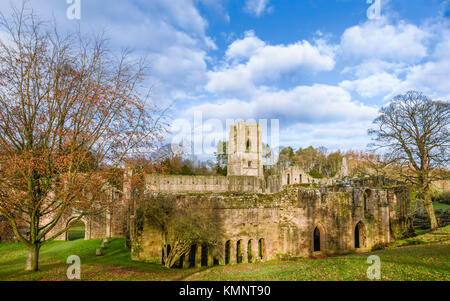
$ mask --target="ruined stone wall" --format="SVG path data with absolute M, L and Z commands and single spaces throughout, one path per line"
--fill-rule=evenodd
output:
M 215 194 L 204 196 L 185 194 L 185 202 L 197 197 L 210 198 L 219 199 L 214 208 L 222 223 L 222 238 L 215 250 L 208 250 L 208 254 L 213 258 L 207 262 L 217 262 L 222 264 L 274 259 L 286 257 L 302 257 L 314 254 L 314 230 L 318 227 L 320 234 L 320 253 L 343 253 L 356 250 L 367 250 L 390 242 L 389 213 L 389 204 L 386 191 L 377 189 L 353 188 L 335 188 L 307 189 L 296 186 L 288 186 L 281 192 L 273 195 L 263 194 Z M 139 233 L 134 239 L 132 251 L 133 259 L 152 262 L 161 263 L 161 234 L 144 220 Z M 359 232 L 359 246 L 355 245 L 355 231 Z
M 171 192 L 175 193 L 180 192 L 262 192 L 263 186 L 263 180 L 259 178 L 250 176 L 197 176 L 175 175 L 147 174 L 145 178 L 146 180 L 146 190 L 156 192 Z
M 126 214 L 126 209 L 125 202 L 116 195 L 115 196 L 115 203 L 108 209 L 97 210 L 94 213 L 83 216 L 80 220 L 85 226 L 85 240 L 92 239 L 116 237 L 121 237 L 125 236 L 126 226 L 128 218 Z M 61 231 L 71 222 L 79 216 L 79 212 L 72 210 L 62 216 L 57 225 L 46 235 L 47 239 L 55 235 Z M 56 240 L 67 240 L 67 231 L 57 237 Z M 50 219 L 40 221 L 43 224 L 50 222 Z

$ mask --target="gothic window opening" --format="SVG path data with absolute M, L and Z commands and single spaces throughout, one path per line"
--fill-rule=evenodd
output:
M 261 238 L 260 240 L 259 238 L 258 245 L 258 256 L 261 260 L 262 259 L 265 257 L 265 242 L 263 238 Z
M 252 247 L 252 243 L 253 243 L 251 239 L 248 241 L 248 245 L 247 252 L 248 262 L 252 262 L 253 260 Z
M 365 212 L 367 209 L 367 203 L 371 196 L 371 191 L 372 190 L 369 189 L 365 190 L 365 191 L 363 195 L 363 206 Z
M 242 248 L 242 240 L 240 240 L 237 242 L 236 249 L 236 262 L 238 263 L 242 263 L 243 259 Z

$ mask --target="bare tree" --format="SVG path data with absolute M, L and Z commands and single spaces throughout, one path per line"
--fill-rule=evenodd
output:
M 438 227 L 430 194 L 430 186 L 431 182 L 442 178 L 442 168 L 448 168 L 449 163 L 450 129 L 450 104 L 447 102 L 431 100 L 419 92 L 411 91 L 403 95 L 396 96 L 390 104 L 380 110 L 380 114 L 374 121 L 375 128 L 368 131 L 375 142 L 371 145 L 377 149 L 384 148 L 391 159 L 400 169 L 402 178 L 419 189 L 423 196 L 425 208 L 431 220 L 431 230 Z
M 55 227 L 67 212 L 75 210 L 80 214 L 73 224 L 90 212 L 108 204 L 104 192 L 107 180 L 113 167 L 118 167 L 124 156 L 132 150 L 150 147 L 160 134 L 163 124 L 156 114 L 156 109 L 148 100 L 148 93 L 144 94 L 141 86 L 145 78 L 146 68 L 144 59 L 132 60 L 127 52 L 117 57 L 109 50 L 106 41 L 102 36 L 86 39 L 78 33 L 59 34 L 55 24 L 44 22 L 23 4 L 21 8 L 13 7 L 12 16 L 0 15 L 0 29 L 4 34 L 0 44 L 0 212 L 9 222 L 18 240 L 26 245 L 29 251 L 26 269 L 37 271 L 38 267 L 39 250 L 43 244 L 58 237 L 67 230 L 70 225 L 55 233 Z M 29 233 L 22 233 L 18 228 L 25 224 Z
M 138 211 L 142 210 L 141 216 L 145 218 L 146 224 L 154 227 L 160 231 L 162 239 L 163 260 L 166 267 L 169 268 L 173 267 L 182 256 L 187 254 L 193 245 L 205 245 L 209 248 L 214 248 L 221 239 L 223 229 L 221 220 L 216 209 L 216 204 L 214 199 L 188 198 L 184 196 L 180 196 L 161 194 L 147 194 L 139 200 L 140 206 Z

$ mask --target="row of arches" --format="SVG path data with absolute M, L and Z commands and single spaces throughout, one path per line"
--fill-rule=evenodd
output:
M 179 261 L 175 266 L 176 268 L 206 267 L 218 265 L 223 265 L 248 262 L 256 262 L 257 260 L 261 260 L 265 258 L 265 241 L 263 237 L 259 239 L 250 239 L 246 240 L 242 239 L 236 240 L 228 240 L 222 245 L 223 249 L 221 250 L 216 247 L 212 248 L 205 244 L 199 245 L 193 244 L 186 255 L 182 255 Z M 167 252 L 170 252 L 171 247 L 170 244 L 167 248 Z M 162 252 L 162 264 L 164 264 L 164 257 Z
M 327 249 L 326 246 L 326 233 L 324 228 L 320 223 L 313 229 L 312 250 L 315 252 L 323 251 Z M 353 246 L 356 249 L 365 248 L 367 247 L 367 243 L 366 228 L 363 222 L 359 221 L 356 225 L 354 229 Z
M 235 263 L 250 262 L 254 262 L 257 260 L 261 260 L 265 258 L 265 242 L 264 238 L 260 238 L 257 242 L 257 248 L 255 251 L 254 248 L 257 240 L 251 239 L 247 241 L 241 239 L 236 242 L 235 250 L 230 239 L 225 244 L 225 264 L 232 264 L 235 259 Z M 244 245 L 244 244 L 246 244 L 246 249 Z M 235 252 L 235 254 L 232 253 Z

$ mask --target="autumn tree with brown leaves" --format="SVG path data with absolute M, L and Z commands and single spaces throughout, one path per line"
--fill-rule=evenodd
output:
M 401 178 L 414 186 L 421 192 L 425 208 L 430 218 L 431 224 L 431 229 L 436 229 L 438 226 L 430 194 L 430 186 L 433 181 L 449 178 L 444 171 L 449 167 L 450 157 L 450 106 L 449 102 L 431 100 L 420 92 L 411 91 L 405 94 L 397 96 L 385 107 L 380 110 L 380 114 L 374 121 L 374 128 L 368 130 L 374 141 L 373 145 L 374 149 L 385 149 L 391 163 L 399 169 Z
M 148 149 L 157 140 L 164 126 L 155 107 L 151 105 L 143 87 L 147 68 L 143 59 L 132 59 L 128 51 L 117 56 L 109 49 L 106 41 L 101 35 L 93 38 L 86 38 L 78 33 L 60 33 L 53 24 L 41 20 L 24 5 L 20 8 L 14 8 L 11 16 L 0 15 L 0 29 L 3 34 L 0 43 L 0 214 L 9 221 L 17 239 L 29 248 L 26 270 L 38 270 L 39 250 L 43 244 L 56 238 L 68 230 L 70 224 L 55 233 L 56 226 L 68 212 L 77 211 L 79 215 L 72 224 L 91 212 L 110 205 L 105 194 L 112 170 L 116 171 L 124 158 L 131 150 Z M 19 232 L 19 227 L 26 225 L 27 233 Z

